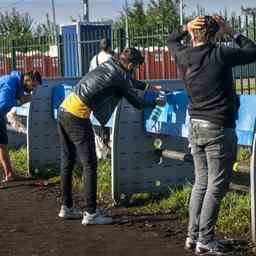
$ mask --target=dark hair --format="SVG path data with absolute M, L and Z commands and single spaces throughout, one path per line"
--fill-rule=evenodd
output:
M 206 35 L 209 34 L 216 34 L 219 30 L 220 28 L 218 24 L 215 19 L 211 16 L 205 16 L 205 27 L 203 28 L 203 32 L 204 30 Z
M 204 16 L 205 20 L 205 24 L 204 27 L 198 30 L 194 30 L 193 32 L 199 41 L 206 40 L 208 41 L 215 36 L 216 33 L 218 32 L 220 28 L 218 24 L 215 19 L 211 16 Z
M 122 64 L 126 64 L 133 63 L 135 65 L 142 65 L 140 64 L 144 63 L 144 58 L 141 53 L 140 51 L 135 48 L 126 48 L 121 54 L 119 59 Z
M 38 81 L 41 85 L 42 83 L 42 78 L 40 72 L 36 70 L 33 70 L 29 71 L 25 73 L 24 72 L 24 76 L 26 76 L 30 77 L 33 81 Z
M 106 38 L 102 38 L 100 41 L 100 43 L 99 48 L 104 51 L 106 51 L 110 49 L 111 47 L 111 41 L 110 40 Z

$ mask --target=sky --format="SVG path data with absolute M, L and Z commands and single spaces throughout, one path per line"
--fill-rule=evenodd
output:
M 49 13 L 52 19 L 51 4 L 51 0 L 0 0 L 0 11 L 8 11 L 14 7 L 18 10 L 22 12 L 28 12 L 32 16 L 36 23 L 41 23 L 45 21 L 45 17 L 46 13 Z M 226 7 L 230 12 L 234 11 L 240 14 L 240 7 L 241 5 L 253 7 L 256 7 L 256 0 L 183 0 L 186 5 L 184 10 L 187 15 L 191 14 L 196 8 L 197 4 L 199 4 L 206 9 L 207 12 L 212 13 L 223 9 Z M 105 19 L 115 19 L 119 14 L 122 9 L 123 4 L 125 0 L 89 0 L 90 7 L 89 10 L 90 19 L 93 21 Z M 58 24 L 65 24 L 70 22 L 72 17 L 77 18 L 79 14 L 82 16 L 82 0 L 55 0 L 56 14 L 56 19 Z M 132 4 L 133 0 L 128 0 L 128 4 Z M 144 0 L 145 4 L 149 2 L 149 0 Z

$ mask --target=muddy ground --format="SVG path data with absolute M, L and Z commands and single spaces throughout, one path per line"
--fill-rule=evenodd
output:
M 118 221 L 121 214 L 123 220 L 129 218 L 129 223 L 118 223 L 106 226 L 81 226 L 81 220 L 69 220 L 63 221 L 57 217 L 59 209 L 59 191 L 57 187 L 53 187 L 42 189 L 32 186 L 32 182 L 19 182 L 13 183 L 8 187 L 0 189 L 0 256 L 100 256 L 116 256 L 132 256 L 141 255 L 145 256 L 168 255 L 178 256 L 193 255 L 184 251 L 183 247 L 186 234 L 186 226 L 178 221 L 177 216 L 172 215 L 168 216 L 127 216 L 126 209 L 111 209 L 109 213 Z M 77 202 L 81 202 L 81 195 L 76 197 Z M 251 255 L 247 253 L 245 255 Z

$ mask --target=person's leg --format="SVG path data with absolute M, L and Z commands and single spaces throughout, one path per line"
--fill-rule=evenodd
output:
M 76 159 L 76 152 L 75 147 L 71 140 L 70 139 L 66 129 L 67 127 L 67 131 L 72 124 L 69 121 L 65 115 L 65 113 L 60 113 L 60 116 L 58 122 L 58 131 L 60 140 L 61 156 L 61 177 L 62 193 L 63 205 L 67 206 L 69 208 L 73 207 L 72 192 L 72 173 Z
M 94 132 L 91 123 L 89 119 L 82 120 L 76 119 L 76 125 L 71 135 L 73 141 L 76 147 L 77 152 L 82 165 L 85 183 L 85 198 L 86 206 L 85 210 L 90 214 L 92 214 L 96 212 L 97 205 L 96 201 L 97 185 L 97 160 L 95 146 L 95 141 Z
M 0 161 L 3 167 L 5 178 L 6 182 L 7 181 L 13 177 L 13 171 L 11 165 L 10 159 L 7 147 L 8 146 L 4 144 L 0 144 Z
M 80 160 L 83 170 L 85 185 L 85 204 L 86 202 L 85 210 L 82 222 L 83 225 L 96 224 L 108 224 L 112 223 L 112 218 L 104 217 L 97 208 L 97 160 L 95 148 L 95 141 L 94 134 L 90 120 L 91 119 L 83 119 L 70 116 L 72 120 L 72 128 L 67 131 L 70 138 L 74 144 Z
M 198 128 L 196 124 L 195 125 L 191 124 L 190 132 L 190 136 L 191 152 L 193 156 L 195 172 L 195 183 L 194 183 L 190 199 L 189 210 L 189 218 L 188 233 L 188 237 L 194 241 L 194 247 L 195 245 L 195 241 L 197 241 L 199 233 L 199 224 L 202 206 L 204 198 L 207 188 L 208 176 L 207 163 L 206 154 L 204 150 L 204 147 L 199 144 L 200 142 L 198 136 L 197 130 Z
M 206 147 L 208 167 L 208 186 L 206 194 L 204 200 L 201 213 L 200 220 L 199 241 L 205 244 L 214 239 L 214 235 L 215 227 L 218 217 L 220 206 L 221 201 L 227 192 L 229 187 L 230 182 L 232 173 L 232 167 L 236 157 L 237 145 L 237 139 L 235 129 L 226 129 L 218 130 L 210 129 L 208 132 L 209 143 Z
M 11 164 L 7 146 L 8 145 L 7 126 L 6 118 L 2 116 L 0 116 L 0 161 L 3 167 L 5 178 L 6 182 L 7 181 L 13 178 L 13 172 Z

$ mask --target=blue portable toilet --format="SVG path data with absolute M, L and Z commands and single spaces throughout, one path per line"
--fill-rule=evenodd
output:
M 89 23 L 77 22 L 69 25 L 62 25 L 61 30 L 63 50 L 64 68 L 64 75 L 67 77 L 79 77 L 84 75 L 88 72 L 91 59 L 99 52 L 99 42 L 104 36 L 111 40 L 112 38 L 112 31 L 111 24 L 101 23 Z

